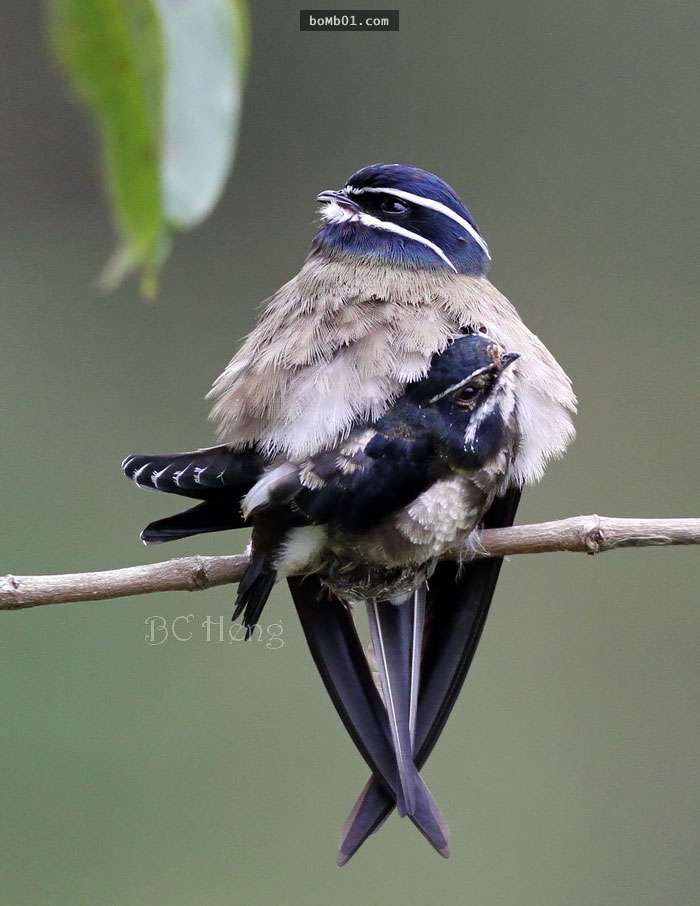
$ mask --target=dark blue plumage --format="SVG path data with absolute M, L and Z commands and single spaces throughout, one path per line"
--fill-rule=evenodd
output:
M 259 451 L 249 448 L 238 450 L 233 454 L 231 448 L 224 445 L 184 453 L 172 454 L 131 454 L 122 461 L 122 472 L 140 487 L 200 500 L 221 500 L 225 497 L 237 501 L 261 475 L 267 463 Z
M 363 168 L 351 176 L 344 188 L 337 193 L 322 193 L 319 199 L 334 202 L 357 216 L 341 218 L 330 213 L 314 240 L 313 249 L 327 256 L 353 256 L 363 260 L 405 267 L 430 268 L 451 268 L 462 274 L 481 275 L 488 271 L 490 259 L 487 247 L 470 212 L 447 183 L 433 174 L 418 168 L 394 164 L 378 164 Z M 392 225 L 421 238 L 439 249 L 442 255 L 418 239 L 391 231 Z M 451 211 L 457 218 L 448 217 L 444 209 Z
M 373 526 L 380 520 L 413 500 L 429 487 L 435 477 L 431 468 L 435 455 L 434 436 L 428 431 L 411 439 L 391 436 L 392 425 L 386 425 L 387 434 L 379 433 L 356 458 L 360 470 L 351 475 L 344 474 L 335 467 L 332 474 L 327 474 L 325 486 L 317 490 L 302 489 L 295 499 L 295 503 L 311 523 L 324 524 L 354 532 L 361 532 Z M 403 426 L 408 430 L 412 427 L 406 421 Z
M 456 340 L 444 351 L 434 357 L 428 375 L 408 386 L 405 393 L 375 425 L 375 434 L 353 458 L 352 471 L 346 471 L 335 453 L 322 454 L 314 459 L 314 473 L 325 483 L 320 489 L 303 489 L 295 496 L 295 504 L 311 521 L 354 532 L 362 532 L 415 499 L 450 469 L 477 469 L 502 445 L 505 426 L 500 406 L 495 404 L 473 433 L 473 440 L 465 442 L 468 426 L 475 410 L 490 392 L 499 375 L 516 356 L 503 354 L 490 338 L 475 333 Z
M 268 499 L 267 508 L 273 515 L 259 514 L 252 519 L 254 548 L 258 551 L 247 577 L 239 585 L 236 614 L 244 613 L 247 626 L 257 619 L 274 582 L 274 560 L 291 529 L 307 524 L 327 526 L 329 530 L 362 533 L 408 504 L 453 469 L 472 470 L 480 467 L 503 442 L 505 428 L 500 407 L 495 401 L 466 440 L 467 428 L 513 355 L 505 354 L 491 339 L 480 334 L 470 334 L 454 340 L 445 350 L 433 357 L 427 376 L 408 385 L 404 393 L 374 426 L 372 436 L 349 457 L 332 450 L 317 454 L 308 464 L 316 478 L 316 487 L 305 486 L 294 471 Z M 149 524 L 141 534 L 145 543 L 160 543 L 203 533 L 234 529 L 250 524 L 241 514 L 240 502 L 265 471 L 265 459 L 254 449 L 235 450 L 222 446 L 174 455 L 149 454 L 131 455 L 121 464 L 125 474 L 140 486 L 203 501 L 195 507 Z
M 492 338 L 480 333 L 473 333 L 460 338 L 451 343 L 442 351 L 433 356 L 426 376 L 407 385 L 404 394 L 405 399 L 426 406 L 431 399 L 482 369 L 491 367 L 500 362 L 501 358 Z M 448 399 L 446 403 L 448 409 L 450 404 Z
M 141 539 L 147 544 L 157 544 L 202 534 L 241 528 L 246 524 L 240 512 L 240 499 L 260 477 L 267 463 L 258 451 L 249 448 L 233 452 L 226 444 L 215 447 L 175 454 L 131 454 L 122 461 L 122 472 L 140 487 L 203 501 L 190 509 L 150 523 L 142 530 Z

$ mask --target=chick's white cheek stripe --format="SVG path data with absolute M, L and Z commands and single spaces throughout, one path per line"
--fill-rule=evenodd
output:
M 491 258 L 487 243 L 474 227 L 464 218 L 441 202 L 399 189 L 374 187 L 357 188 L 350 186 L 346 186 L 344 191 L 350 194 L 360 195 L 366 193 L 388 194 L 440 213 L 448 217 L 460 225 L 479 245 L 489 259 Z

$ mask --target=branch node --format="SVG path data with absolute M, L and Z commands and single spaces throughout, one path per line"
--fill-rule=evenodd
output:
M 9 574 L 0 579 L 0 598 L 6 602 L 6 609 L 11 610 L 21 609 L 22 605 L 22 594 L 20 586 L 21 584 L 18 578 L 13 575 Z
M 589 555 L 593 556 L 606 549 L 607 545 L 605 534 L 603 530 L 601 517 L 596 514 L 592 514 L 585 522 L 583 529 L 583 542 L 586 551 Z
M 205 562 L 201 557 L 197 557 L 196 564 L 191 573 L 191 591 L 205 590 L 209 588 L 210 584 L 209 577 Z

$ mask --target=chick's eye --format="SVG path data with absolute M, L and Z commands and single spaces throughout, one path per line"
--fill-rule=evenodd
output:
M 381 201 L 380 208 L 382 212 L 392 214 L 403 214 L 408 210 L 408 206 L 402 202 L 394 198 L 387 198 Z
M 476 396 L 478 392 L 477 388 L 473 387 L 464 387 L 459 394 L 459 398 L 466 401 L 471 400 Z

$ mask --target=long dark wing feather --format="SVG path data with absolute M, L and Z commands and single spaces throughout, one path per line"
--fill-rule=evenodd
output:
M 431 580 L 428 598 L 428 621 L 422 666 L 416 730 L 416 766 L 420 769 L 428 758 L 446 722 L 458 696 L 476 650 L 486 619 L 502 563 L 501 557 L 468 564 L 459 575 L 457 563 L 441 562 Z M 380 826 L 394 807 L 394 803 L 373 777 L 364 788 L 344 828 L 338 860 L 340 865 L 346 863 L 372 832 Z M 484 520 L 484 526 L 489 528 L 504 527 L 513 524 L 521 493 L 519 489 L 510 489 L 505 496 L 496 500 Z
M 234 500 L 221 503 L 212 501 L 205 501 L 187 510 L 151 523 L 141 532 L 141 539 L 147 544 L 157 544 L 201 534 L 236 529 L 246 525 Z
M 368 617 L 374 655 L 389 721 L 398 770 L 398 777 L 402 792 L 402 799 L 408 813 L 414 814 L 416 806 L 415 787 L 418 776 L 414 763 L 413 750 L 414 724 L 413 693 L 417 690 L 418 668 L 414 660 L 414 637 L 422 636 L 424 611 L 415 607 L 416 592 L 412 592 L 400 602 L 384 601 L 372 601 L 367 604 Z
M 464 568 L 461 575 L 457 563 L 447 561 L 440 563 L 432 578 L 428 601 L 428 625 L 426 631 L 427 641 L 424 651 L 416 733 L 417 758 L 424 760 L 429 756 L 453 708 L 469 669 L 483 630 L 503 561 L 502 557 L 478 561 Z M 498 528 L 513 525 L 521 494 L 520 488 L 513 488 L 494 502 L 483 522 L 484 528 Z
M 246 639 L 250 638 L 254 627 L 258 622 L 277 578 L 276 572 L 270 565 L 266 557 L 260 554 L 254 554 L 251 561 L 239 583 L 232 619 L 237 620 L 243 613 L 243 624 L 246 630 Z
M 372 678 L 363 649 L 350 614 L 344 604 L 336 599 L 323 596 L 321 584 L 316 577 L 288 579 L 292 595 L 312 656 L 334 706 L 353 741 L 392 803 L 401 795 L 397 779 L 396 763 L 385 709 Z M 416 810 L 410 819 L 442 856 L 448 853 L 448 841 L 439 817 L 440 813 L 427 788 L 421 781 L 416 788 Z
M 122 463 L 122 472 L 140 487 L 204 501 L 190 509 L 150 523 L 140 535 L 146 544 L 162 543 L 199 534 L 240 528 L 245 524 L 240 511 L 240 501 L 264 471 L 265 463 L 261 455 L 252 449 L 232 450 L 227 446 L 223 445 L 179 454 L 131 454 Z

